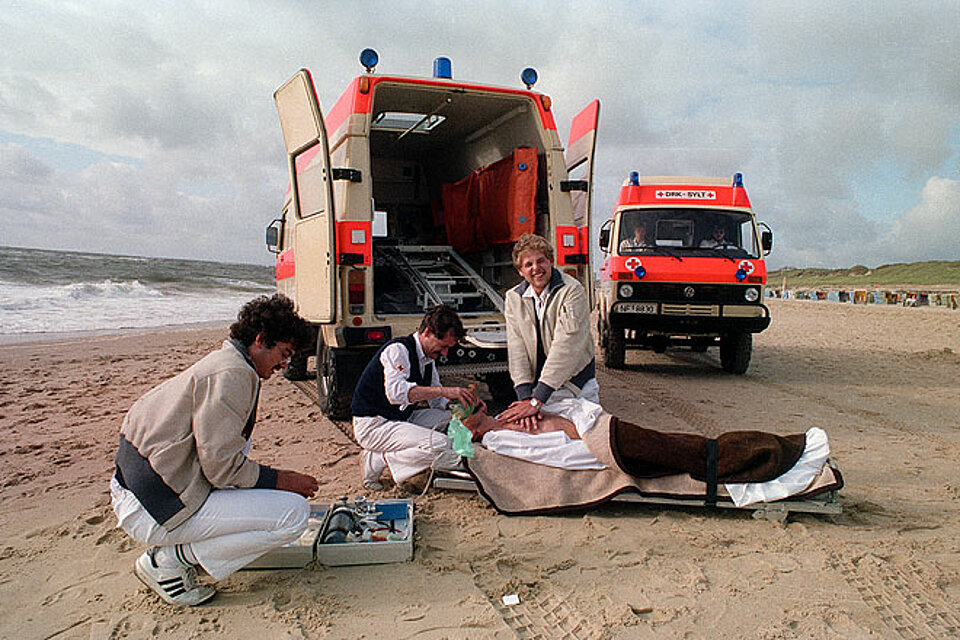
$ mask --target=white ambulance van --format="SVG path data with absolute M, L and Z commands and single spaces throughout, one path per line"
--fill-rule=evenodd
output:
M 487 383 L 496 401 L 508 402 L 513 392 L 507 368 L 503 299 L 506 289 L 520 281 L 511 259 L 512 246 L 522 233 L 536 232 L 555 244 L 556 267 L 579 279 L 589 291 L 590 186 L 599 107 L 596 99 L 573 119 L 566 154 L 558 136 L 551 97 L 532 91 L 537 72 L 528 68 L 520 76 L 526 87 L 508 88 L 453 80 L 448 58 L 435 59 L 432 78 L 376 75 L 377 53 L 367 48 L 360 56 L 366 72 L 356 77 L 326 114 L 322 112 L 310 72 L 302 69 L 274 93 L 286 150 L 289 182 L 281 216 L 267 228 L 267 245 L 276 255 L 276 288 L 294 300 L 299 313 L 319 329 L 316 347 L 318 388 L 322 412 L 335 419 L 347 418 L 353 389 L 366 363 L 384 342 L 416 330 L 425 311 L 443 302 L 456 308 L 469 335 L 439 363 L 440 373 L 472 376 Z

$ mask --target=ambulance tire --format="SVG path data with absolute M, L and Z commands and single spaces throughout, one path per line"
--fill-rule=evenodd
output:
M 296 381 L 304 381 L 308 380 L 312 377 L 308 371 L 308 360 L 309 356 L 316 353 L 316 344 L 317 334 L 315 326 L 312 330 L 312 336 L 310 344 L 302 349 L 294 353 L 287 365 L 283 371 L 283 375 L 287 380 Z
M 722 335 L 720 343 L 720 359 L 723 370 L 729 373 L 740 375 L 745 373 L 748 369 L 752 353 L 752 333 L 730 333 Z
M 338 351 L 318 342 L 317 355 L 317 379 L 318 401 L 321 412 L 330 419 L 337 420 L 347 420 L 351 418 L 350 407 L 350 398 L 341 394 L 340 374 L 338 370 Z
M 297 351 L 290 359 L 283 371 L 283 375 L 287 380 L 296 381 L 308 380 L 310 377 L 307 369 L 308 353 L 304 351 Z
M 625 340 L 624 329 L 613 327 L 607 325 L 604 332 L 605 339 L 603 347 L 604 363 L 606 367 L 614 369 L 623 369 L 625 365 Z

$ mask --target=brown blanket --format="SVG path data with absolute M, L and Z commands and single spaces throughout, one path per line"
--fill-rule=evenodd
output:
M 605 414 L 585 436 L 584 441 L 588 447 L 608 468 L 603 470 L 570 471 L 533 463 L 494 453 L 480 446 L 475 447 L 476 458 L 466 461 L 469 471 L 476 481 L 479 492 L 500 512 L 508 515 L 549 513 L 593 506 L 607 501 L 621 493 L 634 492 L 645 496 L 676 499 L 707 500 L 710 493 L 707 483 L 695 479 L 687 473 L 677 473 L 650 478 L 633 477 L 623 472 L 613 454 L 611 443 L 611 430 L 612 416 Z M 824 471 L 802 495 L 810 496 L 842 486 L 842 482 L 827 465 Z M 720 500 L 730 499 L 721 484 L 715 491 Z
M 737 431 L 724 433 L 714 440 L 696 434 L 659 432 L 610 417 L 610 446 L 618 467 L 631 476 L 642 478 L 649 478 L 688 472 L 693 478 L 711 483 L 764 482 L 777 478 L 794 466 L 804 451 L 806 439 L 804 433 L 784 437 L 760 431 Z

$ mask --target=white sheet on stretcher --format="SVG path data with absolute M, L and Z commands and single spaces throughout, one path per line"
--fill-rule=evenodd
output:
M 503 430 L 489 432 L 483 436 L 482 443 L 486 448 L 499 454 L 558 468 L 572 470 L 597 470 L 607 468 L 589 449 L 583 441 L 570 439 L 564 432 L 552 432 L 540 434 Z M 818 427 L 812 427 L 806 433 L 806 442 L 804 452 L 792 468 L 778 478 L 762 483 L 731 483 L 724 485 L 736 507 L 782 499 L 805 490 L 822 471 L 830 452 L 826 433 Z M 572 421 L 581 437 L 592 428 L 603 410 L 599 405 L 583 399 L 565 399 L 544 405 L 543 410 L 566 418 Z

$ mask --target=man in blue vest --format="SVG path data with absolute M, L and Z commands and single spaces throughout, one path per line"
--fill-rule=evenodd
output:
M 467 388 L 442 386 L 434 361 L 448 352 L 466 334 L 461 321 L 454 309 L 446 305 L 437 305 L 425 315 L 416 333 L 391 340 L 380 349 L 364 370 L 355 390 L 352 403 L 353 423 L 355 439 L 362 448 L 361 455 L 362 479 L 364 487 L 371 490 L 383 489 L 379 478 L 388 466 L 397 485 L 431 467 L 438 469 L 453 469 L 459 467 L 459 457 L 452 449 L 450 440 L 445 432 L 451 415 L 446 409 L 448 401 L 456 400 L 473 405 L 482 404 L 473 391 Z M 428 408 L 417 408 L 417 403 L 427 402 Z

